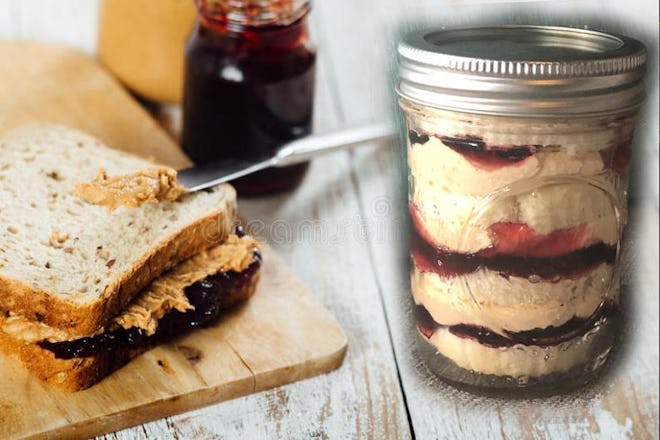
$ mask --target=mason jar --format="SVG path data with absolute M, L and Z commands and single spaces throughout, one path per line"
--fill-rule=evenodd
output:
M 633 39 L 589 30 L 538 26 L 496 26 L 413 32 L 400 42 L 398 95 L 406 117 L 409 190 L 411 277 L 410 289 L 414 300 L 414 317 L 420 352 L 430 369 L 448 382 L 484 389 L 524 389 L 558 391 L 585 384 L 601 370 L 614 345 L 621 319 L 620 296 L 620 247 L 627 214 L 627 189 L 635 115 L 643 99 L 644 45 Z

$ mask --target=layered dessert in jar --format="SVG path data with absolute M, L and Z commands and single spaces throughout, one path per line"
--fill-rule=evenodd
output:
M 627 185 L 634 125 L 635 105 L 613 109 L 604 108 L 611 103 L 601 100 L 601 112 L 595 112 L 594 100 L 587 103 L 571 98 L 565 83 L 575 84 L 574 77 L 560 72 L 520 79 L 543 56 L 557 56 L 557 51 L 534 53 L 543 38 L 555 37 L 561 28 L 501 27 L 426 33 L 419 39 L 409 38 L 400 47 L 402 62 L 399 92 L 406 116 L 409 193 L 411 280 L 415 326 L 429 368 L 451 382 L 483 387 L 557 389 L 586 382 L 602 367 L 612 348 L 621 317 L 620 300 L 619 248 L 626 217 Z M 496 73 L 486 58 L 478 68 L 474 52 L 485 51 L 492 40 L 511 38 L 512 33 L 518 44 L 527 44 L 528 65 L 503 67 Z M 565 84 L 561 90 L 543 90 L 548 75 Z M 494 53 L 505 59 L 510 54 L 502 47 Z M 522 57 L 518 47 L 511 47 L 511 57 Z M 631 89 L 630 102 L 639 99 Z M 483 37 L 482 48 L 473 43 Z M 587 93 L 598 97 L 598 89 Z M 569 64 L 574 61 L 552 60 Z

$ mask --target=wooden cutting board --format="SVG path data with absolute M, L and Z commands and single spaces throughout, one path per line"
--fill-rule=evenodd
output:
M 26 123 L 41 122 L 59 123 L 80 129 L 93 135 L 111 147 L 139 154 L 146 157 L 154 157 L 157 161 L 179 168 L 189 165 L 189 161 L 176 144 L 122 86 L 96 62 L 81 52 L 63 46 L 0 40 L 0 133 L 9 129 Z
M 244 305 L 229 313 L 215 327 L 199 330 L 169 344 L 157 347 L 142 355 L 92 388 L 78 393 L 62 393 L 47 387 L 27 373 L 16 360 L 0 355 L 0 438 L 83 438 L 123 428 L 213 403 L 233 398 L 327 372 L 339 367 L 346 351 L 346 337 L 332 316 L 296 279 L 272 250 L 264 245 L 264 262 L 261 281 L 254 297 Z M 0 42 L 0 133 L 24 123 L 40 121 L 62 123 L 92 133 L 109 145 L 156 159 L 175 167 L 189 163 L 177 146 L 123 88 L 94 61 L 80 52 L 63 47 L 23 42 Z

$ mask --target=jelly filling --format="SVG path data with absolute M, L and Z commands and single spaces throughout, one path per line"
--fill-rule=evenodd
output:
M 496 146 L 488 145 L 481 137 L 467 135 L 462 137 L 434 135 L 446 146 L 463 156 L 476 167 L 487 170 L 493 170 L 506 166 L 521 163 L 540 149 L 550 147 L 542 145 L 528 145 Z M 629 169 L 632 153 L 632 135 L 607 148 L 600 150 L 601 158 L 606 169 L 610 169 L 619 174 L 623 174 Z M 410 129 L 408 133 L 411 144 L 424 144 L 430 140 L 430 135 Z
M 534 154 L 538 146 L 513 146 L 509 147 L 491 146 L 487 146 L 482 138 L 469 136 L 459 138 L 459 137 L 440 136 L 439 138 L 443 144 L 447 146 L 464 157 L 475 166 L 484 169 L 494 169 L 521 162 Z
M 428 135 L 419 133 L 414 130 L 409 130 L 409 135 L 410 143 L 413 144 L 420 144 L 422 145 L 429 141 L 430 137 Z
M 628 169 L 630 165 L 632 154 L 632 138 L 631 138 L 616 145 L 611 146 L 606 149 L 600 151 L 601 158 L 606 168 L 610 168 L 619 174 L 624 174 Z
M 594 243 L 592 238 L 588 235 L 589 230 L 586 222 L 570 228 L 558 229 L 546 234 L 539 233 L 525 223 L 513 222 L 495 222 L 488 227 L 492 242 L 490 246 L 479 251 L 478 254 L 483 257 L 492 257 L 498 255 L 506 255 L 522 257 L 554 257 L 564 255 Z M 419 215 L 417 207 L 411 202 L 408 207 L 413 224 L 421 238 L 430 243 L 434 243 L 433 237 L 427 230 Z
M 483 256 L 484 252 L 474 253 L 458 253 L 434 247 L 425 241 L 413 227 L 412 229 L 411 252 L 415 265 L 423 272 L 433 272 L 443 277 L 451 277 L 474 272 L 483 268 L 494 271 L 507 278 L 513 276 L 526 278 L 536 276 L 543 280 L 555 282 L 561 279 L 571 279 L 586 273 L 602 263 L 613 264 L 616 258 L 616 247 L 599 242 L 576 250 L 560 256 L 548 257 L 537 257 L 506 255 Z
M 525 145 L 521 146 L 511 146 L 507 147 L 487 145 L 481 137 L 472 136 L 456 137 L 435 135 L 445 145 L 463 156 L 475 166 L 484 169 L 490 170 L 522 162 L 529 157 L 533 155 L 539 146 L 537 145 L 529 146 Z M 429 135 L 410 129 L 409 132 L 409 137 L 411 144 L 424 144 L 430 140 Z
M 443 277 L 450 277 L 473 272 L 485 268 L 496 271 L 506 277 L 512 276 L 523 277 L 537 276 L 544 280 L 558 281 L 563 278 L 574 278 L 589 271 L 602 263 L 613 264 L 616 258 L 617 251 L 615 246 L 599 242 L 586 245 L 586 225 L 555 231 L 549 234 L 539 234 L 524 224 L 508 222 L 494 223 L 490 228 L 496 244 L 475 253 L 461 253 L 431 244 L 429 236 L 424 227 L 414 204 L 410 202 L 409 209 L 412 221 L 411 235 L 411 254 L 419 270 L 433 272 Z
M 618 309 L 613 303 L 607 302 L 600 307 L 590 316 L 586 318 L 574 317 L 558 327 L 551 326 L 543 329 L 538 328 L 530 330 L 515 332 L 504 330 L 505 336 L 495 332 L 485 327 L 468 324 L 462 324 L 447 326 L 437 323 L 423 306 L 416 305 L 413 312 L 419 330 L 428 340 L 438 328 L 448 328 L 449 332 L 458 337 L 472 339 L 483 345 L 494 348 L 511 347 L 518 344 L 544 347 L 557 345 L 583 335 L 605 320 L 613 317 L 618 313 Z
M 589 241 L 587 224 L 583 223 L 574 227 L 555 230 L 547 234 L 539 234 L 525 223 L 511 222 L 498 222 L 491 225 L 489 229 L 493 242 L 493 246 L 480 252 L 485 257 L 502 254 L 529 257 L 551 257 L 560 256 L 577 250 L 585 246 Z
M 109 352 L 119 349 L 128 349 L 149 346 L 171 340 L 195 328 L 208 326 L 216 322 L 223 311 L 236 304 L 237 300 L 242 297 L 241 292 L 252 280 L 261 265 L 261 254 L 255 250 L 254 260 L 246 269 L 240 272 L 230 271 L 217 273 L 186 287 L 184 291 L 190 303 L 195 309 L 182 312 L 173 309 L 159 320 L 156 332 L 148 336 L 143 329 L 134 327 L 127 329 L 121 328 L 96 335 L 69 341 L 51 342 L 45 340 L 38 343 L 41 347 L 54 353 L 55 357 L 61 359 L 68 359 L 92 356 L 105 352 Z

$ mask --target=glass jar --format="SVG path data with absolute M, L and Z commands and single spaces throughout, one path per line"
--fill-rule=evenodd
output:
M 315 53 L 309 42 L 307 28 L 307 17 L 310 7 L 307 1 L 282 2 L 263 0 L 252 0 L 225 2 L 214 0 L 197 0 L 200 21 L 187 46 L 182 141 L 183 150 L 197 163 L 207 163 L 227 159 L 261 159 L 271 155 L 284 143 L 311 133 L 314 89 Z M 236 180 L 232 182 L 240 195 L 262 195 L 291 189 L 300 183 L 308 167 L 308 162 L 280 168 L 270 168 Z
M 103 0 L 100 5 L 98 50 L 100 59 L 128 88 L 142 97 L 159 102 L 180 103 L 183 89 L 183 55 L 185 43 L 195 23 L 196 10 L 192 0 Z
M 419 347 L 429 368 L 448 382 L 483 389 L 565 390 L 586 383 L 602 368 L 612 348 L 621 322 L 619 249 L 626 218 L 628 174 L 636 110 L 643 97 L 641 80 L 645 61 L 644 47 L 635 40 L 591 31 L 535 26 L 501 26 L 412 33 L 400 45 L 400 104 L 406 115 L 408 138 L 409 213 L 411 221 L 411 289 Z

